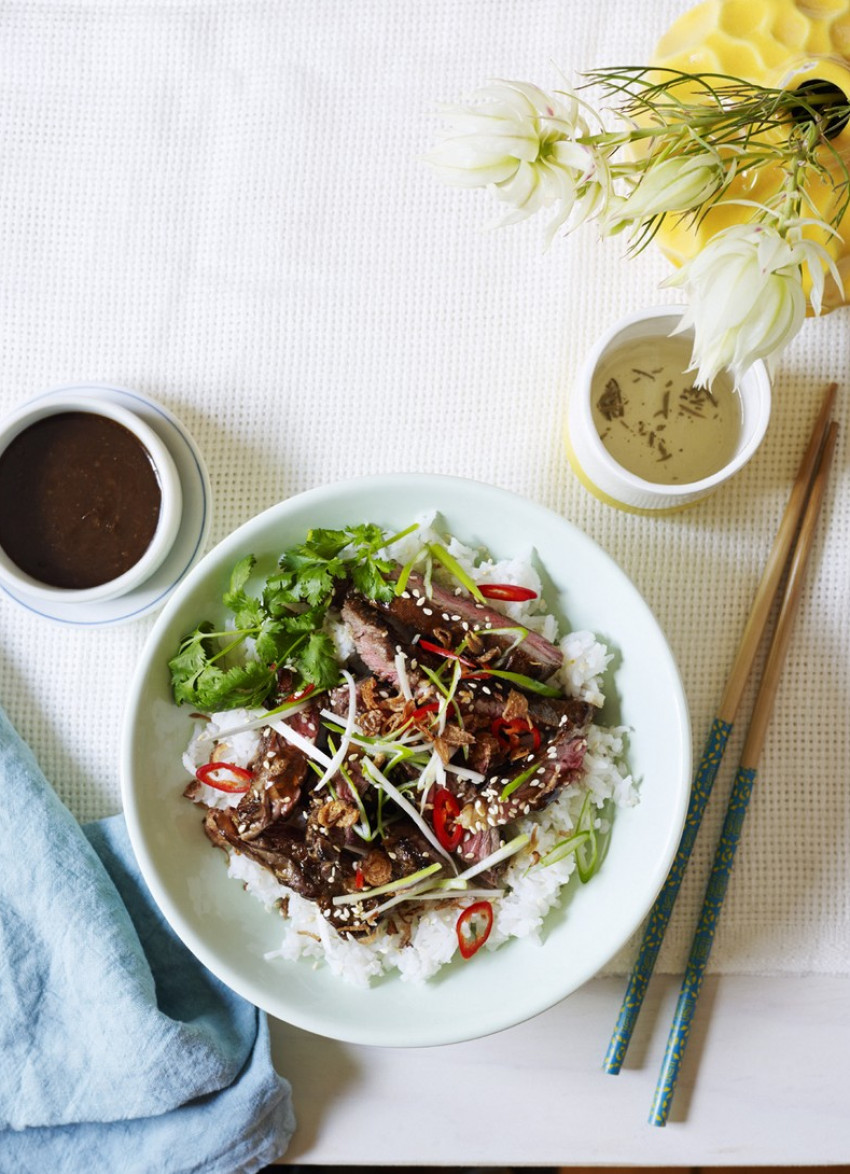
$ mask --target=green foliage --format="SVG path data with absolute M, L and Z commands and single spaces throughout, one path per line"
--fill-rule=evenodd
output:
M 378 554 L 389 542 L 377 525 L 363 524 L 339 530 L 317 529 L 309 531 L 305 542 L 286 550 L 279 560 L 279 569 L 267 578 L 258 595 L 249 593 L 249 583 L 257 562 L 253 554 L 244 556 L 233 568 L 222 602 L 232 615 L 232 625 L 219 632 L 206 620 L 185 637 L 169 663 L 173 695 L 177 703 L 187 703 L 204 712 L 261 705 L 273 691 L 280 667 L 292 669 L 299 677 L 298 689 L 309 684 L 327 690 L 339 681 L 339 668 L 333 642 L 322 626 L 338 585 L 345 581 L 369 599 L 387 600 L 393 597 L 393 583 L 387 578 L 393 564 Z

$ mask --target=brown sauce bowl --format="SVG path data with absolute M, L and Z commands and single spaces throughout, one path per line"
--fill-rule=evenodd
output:
M 162 564 L 176 540 L 182 513 L 182 488 L 177 470 L 167 446 L 147 423 L 125 408 L 103 399 L 94 390 L 46 397 L 27 403 L 0 422 L 0 580 L 11 592 L 37 599 L 87 604 L 119 597 L 140 587 Z

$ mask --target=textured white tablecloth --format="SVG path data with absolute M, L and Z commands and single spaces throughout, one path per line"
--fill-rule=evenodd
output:
M 420 161 L 438 131 L 437 103 L 462 96 L 494 75 L 554 86 L 585 67 L 646 62 L 659 35 L 685 7 L 674 0 L 539 0 L 308 0 L 130 0 L 120 3 L 7 0 L 0 8 L 0 411 L 54 385 L 92 379 L 135 388 L 169 407 L 195 435 L 209 465 L 214 495 L 213 541 L 266 506 L 317 484 L 363 473 L 408 470 L 458 474 L 496 483 L 554 508 L 591 534 L 634 578 L 669 636 L 685 680 L 699 753 L 824 385 L 832 377 L 843 385 L 838 413 L 846 424 L 850 379 L 846 310 L 809 323 L 777 368 L 773 419 L 766 443 L 737 481 L 691 512 L 655 519 L 629 516 L 598 503 L 575 481 L 564 455 L 562 428 L 570 383 L 598 330 L 634 307 L 662 301 L 666 263 L 653 250 L 626 263 L 619 241 L 600 243 L 592 228 L 541 251 L 542 224 L 483 233 L 494 209 L 488 197 L 443 188 Z M 850 486 L 843 443 L 711 968 L 746 973 L 850 973 L 850 656 Z M 0 603 L 0 699 L 74 813 L 86 820 L 118 809 L 118 731 L 129 675 L 153 620 L 115 628 L 79 631 L 33 617 L 2 596 Z M 661 958 L 664 970 L 683 965 L 743 731 L 736 729 Z

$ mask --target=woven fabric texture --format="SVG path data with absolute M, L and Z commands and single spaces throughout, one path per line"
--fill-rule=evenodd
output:
M 210 469 L 214 502 L 213 542 L 262 509 L 307 488 L 361 473 L 415 471 L 460 474 L 497 484 L 555 509 L 597 539 L 635 580 L 668 636 L 684 676 L 699 754 L 826 381 L 840 381 L 838 416 L 846 424 L 850 366 L 846 309 L 808 323 L 776 368 L 771 428 L 758 454 L 733 482 L 691 511 L 660 518 L 630 516 L 601 504 L 576 481 L 565 457 L 563 429 L 568 391 L 596 334 L 631 309 L 672 299 L 659 288 L 669 266 L 653 248 L 629 260 L 619 239 L 601 242 L 591 226 L 543 251 L 541 222 L 485 232 L 496 209 L 488 194 L 450 191 L 435 180 L 421 160 L 439 133 L 439 102 L 460 98 L 492 77 L 518 78 L 553 88 L 587 68 L 649 59 L 657 39 L 684 7 L 675 0 L 556 3 L 545 0 L 359 0 L 128 0 L 124 4 L 7 0 L 0 12 L 0 334 L 2 412 L 51 386 L 94 380 L 133 388 L 170 408 L 194 435 Z M 843 441 L 711 966 L 716 971 L 850 973 L 850 671 L 850 478 Z M 82 821 L 119 810 L 118 733 L 130 675 L 153 620 L 82 631 L 40 619 L 0 596 L 0 690 L 3 706 L 64 800 Z M 682 968 L 746 722 L 735 731 L 662 954 L 662 969 Z

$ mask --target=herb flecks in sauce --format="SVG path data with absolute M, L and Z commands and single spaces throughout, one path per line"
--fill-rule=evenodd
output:
M 738 442 L 741 424 L 741 405 L 730 378 L 717 378 L 710 388 L 697 387 L 689 370 L 690 344 L 684 339 L 670 338 L 631 344 L 612 353 L 600 367 L 592 392 L 592 409 L 595 426 L 606 449 L 622 467 L 650 482 L 668 484 L 696 482 L 720 470 L 733 456 Z

